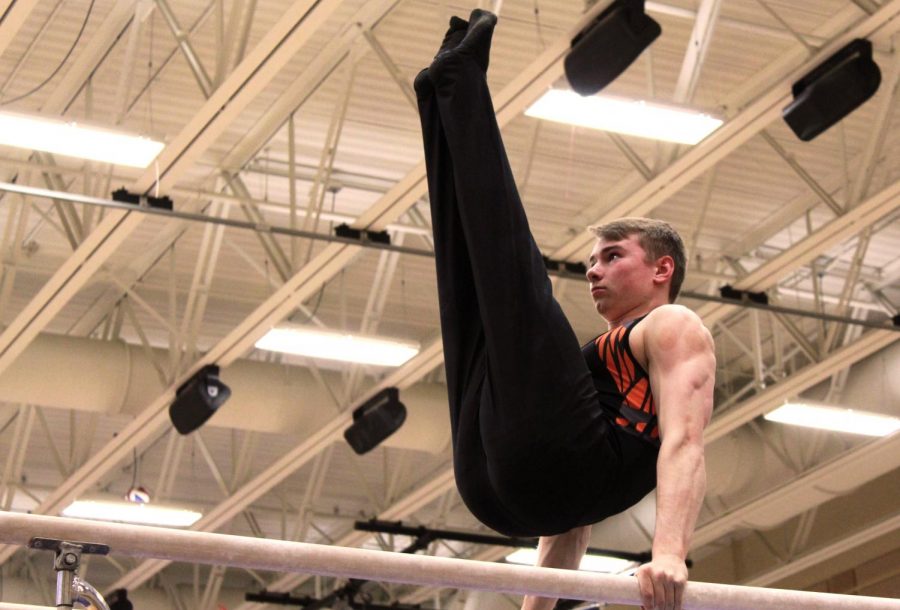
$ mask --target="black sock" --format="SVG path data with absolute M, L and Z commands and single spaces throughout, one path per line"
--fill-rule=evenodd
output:
M 438 52 L 435 57 L 436 58 L 443 53 L 450 51 L 458 46 L 466 35 L 469 26 L 468 22 L 454 15 L 450 20 L 448 29 L 445 35 Z
M 497 21 L 497 15 L 481 9 L 474 9 L 470 15 L 467 32 L 459 46 L 459 50 L 465 50 L 472 54 L 479 65 L 485 73 L 487 72 L 493 32 Z

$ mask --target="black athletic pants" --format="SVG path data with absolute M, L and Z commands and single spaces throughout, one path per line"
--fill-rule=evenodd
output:
M 486 525 L 506 535 L 530 536 L 555 534 L 607 517 L 620 462 L 577 338 L 553 295 L 540 252 L 533 240 L 505 153 L 485 77 L 486 61 L 478 62 L 473 52 L 441 52 L 433 65 L 415 80 L 424 140 L 436 256 L 441 321 L 450 406 L 455 473 L 460 495 L 473 514 Z

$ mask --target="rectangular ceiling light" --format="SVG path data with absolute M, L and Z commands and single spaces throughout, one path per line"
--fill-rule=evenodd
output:
M 202 517 L 201 513 L 190 510 L 123 501 L 105 501 L 77 500 L 70 505 L 61 513 L 65 517 L 170 527 L 190 527 Z
M 156 158 L 164 147 L 163 143 L 142 137 L 66 121 L 6 112 L 0 112 L 0 145 L 29 149 L 96 161 L 145 169 Z
M 722 125 L 723 121 L 709 115 L 683 108 L 642 101 L 606 96 L 582 96 L 570 90 L 551 89 L 524 112 L 528 116 L 573 125 L 653 139 L 693 145 L 699 142 Z
M 274 328 L 256 342 L 255 348 L 315 358 L 384 366 L 400 366 L 418 353 L 419 344 L 377 337 L 354 335 L 311 328 L 284 326 Z
M 619 574 L 624 572 L 636 566 L 636 562 L 625 559 L 604 555 L 596 555 L 586 554 L 582 559 L 578 570 L 604 573 Z M 533 566 L 537 559 L 537 549 L 519 549 L 506 556 L 506 561 L 510 563 Z
M 788 403 L 769 413 L 763 417 L 767 420 L 787 424 L 833 431 L 872 436 L 886 436 L 900 429 L 900 419 L 894 417 L 846 408 L 842 408 L 805 402 L 806 403 Z

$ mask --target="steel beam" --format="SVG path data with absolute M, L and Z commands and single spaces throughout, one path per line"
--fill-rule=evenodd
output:
M 135 4 L 134 12 L 125 51 L 121 61 L 119 79 L 117 84 L 115 98 L 118 106 L 115 117 L 114 124 L 120 124 L 124 118 L 127 111 L 129 98 L 134 77 L 137 72 L 136 67 L 137 54 L 143 21 L 149 13 L 145 7 L 145 1 Z
M 699 82 L 701 70 L 713 35 L 721 4 L 721 0 L 701 0 L 694 22 L 673 94 L 673 101 L 677 104 L 689 104 L 693 97 Z M 655 173 L 672 162 L 678 151 L 678 145 L 666 142 L 657 144 L 654 167 Z M 649 181 L 651 176 L 645 176 Z
M 19 405 L 16 415 L 15 427 L 13 431 L 11 442 L 7 451 L 5 464 L 0 483 L 0 510 L 9 511 L 12 505 L 15 494 L 15 485 L 20 479 L 28 445 L 30 441 L 35 417 L 35 407 L 28 405 Z
M 245 11 L 243 15 L 239 34 L 236 38 L 237 44 L 232 62 L 232 69 L 240 63 L 244 59 L 249 38 L 250 32 L 257 6 L 257 0 L 249 0 Z
M 900 453 L 900 436 L 894 435 L 874 440 L 840 455 L 793 480 L 766 492 L 752 500 L 730 510 L 714 520 L 699 526 L 692 537 L 692 548 L 698 548 L 711 543 L 723 536 L 740 528 L 755 527 L 754 523 L 759 521 L 758 515 L 765 514 L 764 523 L 782 522 L 804 511 L 820 504 L 840 494 L 832 491 L 836 484 L 849 489 L 860 484 L 859 473 L 866 472 L 869 480 L 896 469 Z
M 789 154 L 764 128 L 760 133 L 763 139 L 789 166 L 830 209 L 838 216 L 843 214 L 844 210 L 834 199 L 797 161 L 794 156 Z
M 811 362 L 817 362 L 819 359 L 819 352 L 802 332 L 784 313 L 772 313 L 773 317 L 788 332 L 795 343 L 809 360 Z
M 889 129 L 891 117 L 897 101 L 898 89 L 900 85 L 900 51 L 895 50 L 890 68 L 882 83 L 884 93 L 876 112 L 875 118 L 871 123 L 871 130 L 858 167 L 856 179 L 852 185 L 847 207 L 855 206 L 867 195 L 871 185 L 872 176 L 878 164 Z M 900 41 L 900 36 L 894 36 L 895 40 Z
M 159 175 L 153 167 L 144 173 L 132 186 L 132 190 L 147 192 L 163 177 L 174 182 L 239 114 L 312 35 L 315 30 L 337 9 L 338 0 L 328 0 L 318 3 L 306 0 L 297 0 L 278 23 L 214 93 L 202 108 L 163 151 L 157 160 Z M 115 210 L 110 212 L 91 234 L 86 237 L 79 247 L 0 336 L 0 371 L 4 370 L 110 257 L 118 247 L 143 221 L 140 215 Z M 33 3 L 22 1 L 23 8 Z
M 717 169 L 714 166 L 707 174 L 704 180 L 700 197 L 700 209 L 694 222 L 690 237 L 687 246 L 686 259 L 691 262 L 697 254 L 697 246 L 700 234 L 703 227 L 712 197 L 713 187 L 715 182 Z
M 379 258 L 369 295 L 364 310 L 359 332 L 364 335 L 377 335 L 378 329 L 390 291 L 399 260 L 399 253 L 382 252 Z M 364 367 L 358 364 L 352 368 L 346 384 L 346 398 L 355 395 Z M 403 235 L 395 236 L 396 245 L 402 245 Z
M 0 51 L 1 57 L 28 18 L 35 7 L 39 4 L 39 0 L 15 0 L 11 4 L 7 3 L 7 7 L 5 13 L 0 12 Z
M 198 85 L 205 97 L 209 98 L 214 88 L 212 80 L 190 42 L 188 33 L 182 30 L 167 0 L 154 0 L 179 47 L 197 81 Z
M 697 14 L 674 92 L 674 99 L 676 103 L 688 103 L 692 100 L 698 83 L 701 70 L 711 41 L 721 5 L 721 0 L 702 0 L 697 10 Z
M 347 69 L 346 80 L 333 110 L 325 140 L 323 144 L 315 177 L 309 192 L 306 213 L 303 223 L 303 230 L 316 232 L 327 192 L 326 186 L 330 180 L 334 165 L 356 76 L 356 61 L 352 56 L 347 63 Z M 314 244 L 311 240 L 308 245 L 305 263 L 311 258 Z
M 381 62 L 400 89 L 402 93 L 413 109 L 417 109 L 418 105 L 414 91 L 407 76 L 403 74 L 377 39 L 371 29 L 366 29 L 361 32 L 378 57 Z
M 84 240 L 10 324 L 0 335 L 0 371 L 5 370 L 11 363 L 79 290 L 83 287 L 141 221 L 140 216 L 113 209 Z
M 387 14 L 399 0 L 368 0 L 348 22 L 349 24 L 326 45 L 307 66 L 303 72 L 278 98 L 264 115 L 229 153 L 221 163 L 221 167 L 229 171 L 236 171 L 244 167 L 282 128 L 288 119 L 334 71 L 347 56 L 351 47 L 363 31 L 370 28 Z
M 215 270 L 224 235 L 225 226 L 221 225 L 206 225 L 203 235 L 186 304 L 183 310 L 182 324 L 178 336 L 180 338 L 179 355 L 173 370 L 177 375 L 182 358 L 186 357 L 189 361 L 193 361 L 196 350 L 196 341 L 201 323 L 205 313 Z M 229 205 L 217 202 L 212 205 L 211 215 L 220 218 L 228 218 Z
M 144 276 L 154 264 L 162 258 L 176 240 L 188 230 L 190 223 L 185 221 L 168 223 L 166 227 L 160 231 L 155 240 L 142 250 L 140 254 L 127 265 L 115 270 L 115 274 L 121 283 L 127 286 L 132 286 Z M 113 311 L 123 297 L 123 291 L 117 287 L 109 287 L 70 329 L 71 334 L 86 335 L 90 333 Z M 192 213 L 203 211 L 203 201 L 186 202 L 184 209 Z
M 167 444 L 160 469 L 155 491 L 156 496 L 161 500 L 165 500 L 169 498 L 172 492 L 180 463 L 182 451 L 185 443 L 185 437 L 177 433 L 173 428 L 168 434 L 169 438 Z
M 765 11 L 799 42 L 805 47 L 811 56 L 817 50 L 796 30 L 776 11 L 770 6 L 766 0 L 756 0 L 759 5 L 763 7 Z
M 118 0 L 110 9 L 102 23 L 83 44 L 74 63 L 63 71 L 59 83 L 42 106 L 42 112 L 52 114 L 63 114 L 73 102 L 93 72 L 134 18 L 136 0 Z
M 339 8 L 340 0 L 295 0 L 278 22 L 214 92 L 195 115 L 170 142 L 158 157 L 159 174 L 152 168 L 144 173 L 135 183 L 134 190 L 145 193 L 162 181 L 167 185 L 173 184 L 225 130 L 290 60 L 299 49 L 306 44 L 315 32 Z
M 62 0 L 56 0 L 55 4 L 49 12 L 41 16 L 42 22 L 39 29 L 30 36 L 28 42 L 27 46 L 24 51 L 16 56 L 15 64 L 10 71 L 7 72 L 4 82 L 0 85 L 0 99 L 7 97 L 4 94 L 10 82 L 12 82 L 16 80 L 23 66 L 28 63 L 33 53 L 38 46 L 38 42 L 43 39 L 48 29 L 57 18 L 64 3 Z
M 706 443 L 711 443 L 771 409 L 779 403 L 798 394 L 829 377 L 839 370 L 846 368 L 888 346 L 899 338 L 898 333 L 887 331 L 874 331 L 866 334 L 856 342 L 836 350 L 818 362 L 795 372 L 790 376 L 770 386 L 764 391 L 719 415 L 715 416 L 705 432 L 704 437 Z
M 780 280 L 837 244 L 858 233 L 900 207 L 900 179 L 892 184 L 863 203 L 830 221 L 813 234 L 809 235 L 781 253 L 734 282 L 733 286 L 741 290 L 760 291 L 772 287 Z M 730 311 L 733 306 L 721 304 L 707 304 L 698 309 L 697 313 L 709 324 L 720 319 Z
M 605 134 L 616 146 L 643 178 L 648 181 L 653 178 L 654 172 L 646 164 L 622 136 L 612 132 L 605 132 Z
M 215 85 L 204 68 L 198 55 L 182 30 L 174 14 L 169 7 L 166 0 L 156 0 L 162 11 L 168 26 L 179 43 L 179 47 L 198 83 L 205 98 L 210 99 Z M 248 220 L 263 226 L 267 223 L 258 209 L 252 203 L 249 191 L 241 178 L 237 175 L 232 175 L 222 170 L 221 175 L 225 182 L 236 196 L 241 197 L 241 208 Z M 286 255 L 273 236 L 264 232 L 257 232 L 258 238 L 282 280 L 286 280 L 293 272 L 292 266 Z M 255 11 L 255 2 L 251 2 L 247 12 Z
M 0 258 L 2 258 L 2 271 L 0 271 L 0 315 L 4 314 L 9 303 L 15 283 L 15 279 L 19 269 L 18 263 L 24 244 L 30 206 L 23 197 L 13 197 L 8 211 L 2 244 L 0 248 Z
M 769 586 L 785 579 L 797 573 L 854 549 L 872 542 L 882 537 L 890 535 L 900 528 L 900 514 L 896 514 L 856 531 L 849 535 L 817 548 L 791 560 L 788 564 L 766 571 L 741 583 L 747 586 Z
M 736 30 L 777 39 L 794 40 L 793 36 L 785 30 L 758 23 L 724 17 L 719 17 L 718 23 L 725 27 Z M 652 0 L 648 0 L 645 5 L 647 12 L 664 15 L 681 19 L 696 21 L 698 13 L 696 9 L 686 8 Z M 815 44 L 822 44 L 826 39 L 820 35 L 812 34 L 806 34 L 807 39 Z

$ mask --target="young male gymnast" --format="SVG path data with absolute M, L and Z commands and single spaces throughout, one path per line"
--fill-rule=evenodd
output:
M 703 430 L 711 416 L 715 363 L 712 338 L 694 312 L 673 303 L 685 275 L 683 241 L 667 223 L 647 219 L 625 219 L 592 229 L 598 238 L 590 256 L 587 277 L 596 310 L 607 322 L 610 329 L 582 348 L 553 295 L 541 255 L 531 235 L 500 136 L 486 80 L 495 15 L 476 9 L 467 21 L 454 17 L 433 63 L 414 80 L 425 145 L 457 487 L 469 510 L 484 524 L 506 535 L 540 536 L 538 565 L 576 569 L 588 544 L 591 524 L 628 509 L 656 486 L 657 510 L 651 560 L 636 572 L 644 608 L 680 610 L 687 573 L 685 560 L 705 489 Z M 522 610 L 552 609 L 556 600 L 526 597 Z

